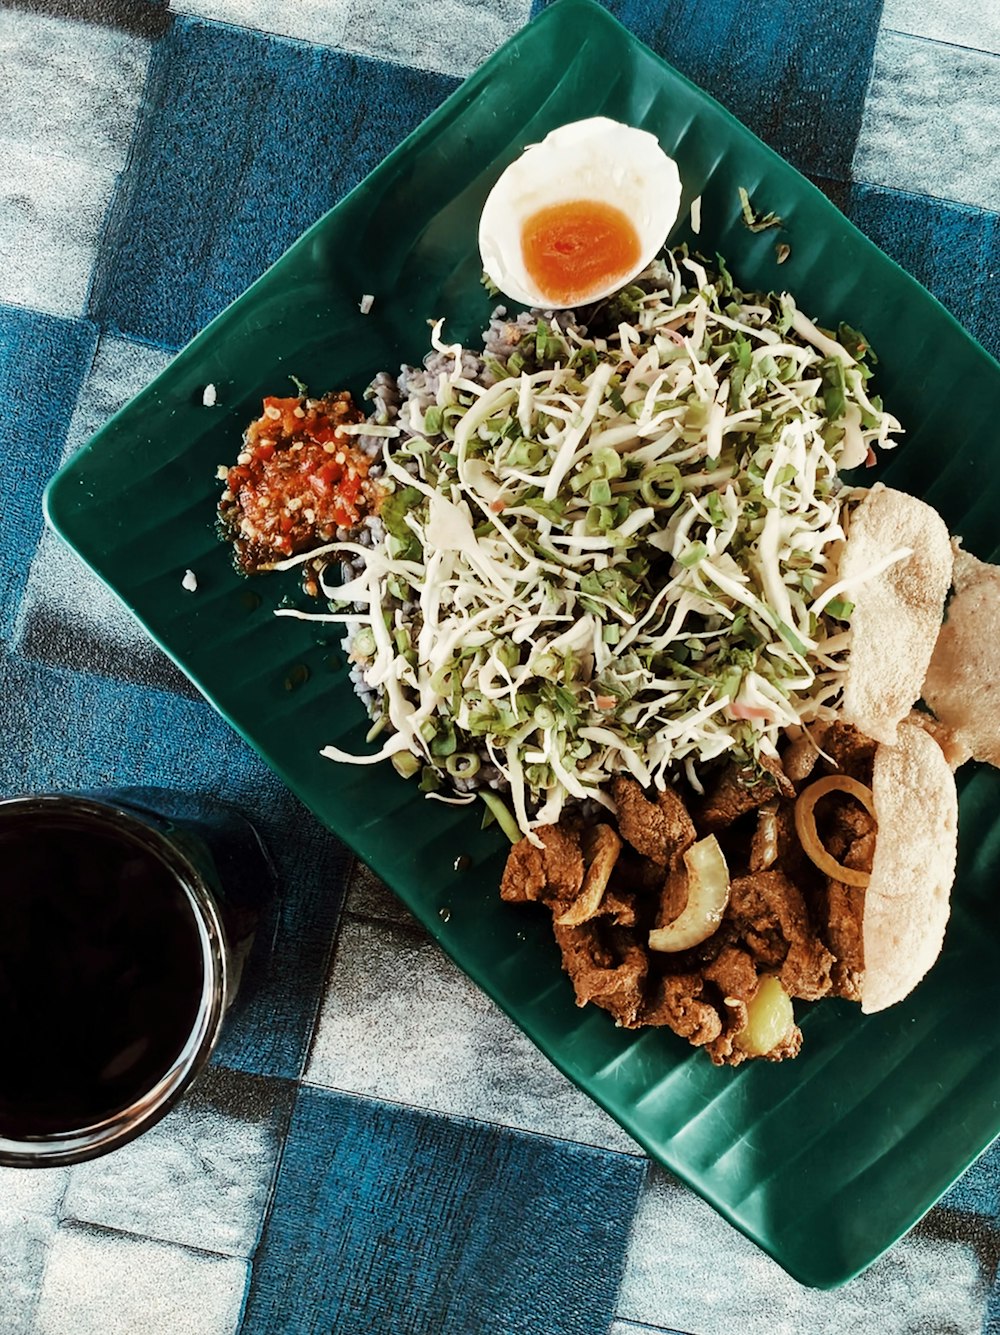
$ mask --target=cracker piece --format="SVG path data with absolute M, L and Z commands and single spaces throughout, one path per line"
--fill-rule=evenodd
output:
M 955 539 L 954 593 L 935 645 L 923 687 L 923 698 L 934 713 L 943 733 L 938 737 L 954 767 L 970 757 L 1000 767 L 1000 668 L 996 645 L 1000 632 L 1000 567 L 984 563 L 961 549 L 960 541 Z
M 920 727 L 904 722 L 899 725 L 896 745 L 879 747 L 875 757 L 872 788 L 879 829 L 864 906 L 862 1008 L 865 1013 L 877 1012 L 901 1000 L 913 990 L 938 958 L 944 939 L 957 854 L 957 795 L 953 774 L 936 740 Z
M 853 511 L 838 578 L 845 581 L 855 605 L 852 617 L 852 643 L 839 716 L 875 740 L 891 744 L 896 740 L 896 729 L 918 699 L 940 626 L 952 573 L 953 557 L 947 528 L 935 509 L 907 494 L 875 483 Z M 913 552 L 871 579 L 866 577 L 874 566 L 902 547 Z

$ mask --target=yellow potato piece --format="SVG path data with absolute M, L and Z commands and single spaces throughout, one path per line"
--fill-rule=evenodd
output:
M 762 978 L 748 1006 L 748 1019 L 744 1027 L 735 1035 L 734 1044 L 741 1050 L 751 1056 L 764 1056 L 778 1046 L 794 1027 L 794 1014 L 791 1000 L 777 977 L 768 975 Z

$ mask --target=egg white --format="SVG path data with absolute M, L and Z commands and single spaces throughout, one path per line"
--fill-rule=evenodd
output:
M 628 273 L 576 296 L 573 305 L 598 300 L 626 284 L 652 260 L 662 246 L 678 215 L 682 187 L 676 163 L 665 154 L 654 134 L 603 117 L 596 117 L 566 124 L 549 133 L 541 143 L 530 146 L 500 176 L 486 200 L 480 220 L 479 245 L 484 272 L 505 295 L 528 306 L 556 308 L 537 287 L 525 268 L 521 244 L 522 224 L 541 208 L 577 200 L 601 201 L 619 208 L 628 216 L 640 239 L 640 259 Z

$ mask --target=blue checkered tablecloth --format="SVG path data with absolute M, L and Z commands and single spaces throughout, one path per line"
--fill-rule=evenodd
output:
M 989 1151 L 922 1222 L 867 1272 L 834 1293 L 804 1289 L 643 1153 L 606 1115 L 573 1088 L 445 957 L 385 889 L 309 816 L 42 524 L 44 482 L 81 443 L 533 13 L 527 0 L 27 0 L 0 8 L 0 791 L 155 784 L 235 802 L 259 827 L 277 861 L 283 892 L 268 970 L 239 1009 L 211 1068 L 185 1101 L 149 1134 L 102 1161 L 44 1172 L 0 1170 L 0 1335 L 653 1335 L 789 1335 L 876 1330 L 882 1335 L 1000 1333 L 1000 1152 Z M 818 183 L 856 224 L 927 286 L 994 355 L 1000 351 L 1000 9 L 995 0 L 610 0 L 615 15 Z

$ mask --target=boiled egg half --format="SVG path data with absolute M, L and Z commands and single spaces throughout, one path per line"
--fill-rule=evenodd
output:
M 487 198 L 480 220 L 479 243 L 484 272 L 505 295 L 528 306 L 556 309 L 597 301 L 628 283 L 657 255 L 676 219 L 682 194 L 677 164 L 663 152 L 655 135 L 602 116 L 563 125 L 523 152 L 500 176 Z

